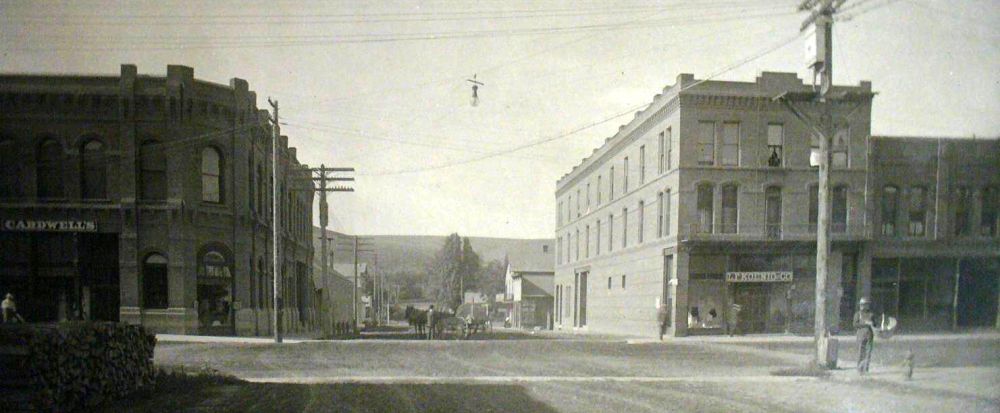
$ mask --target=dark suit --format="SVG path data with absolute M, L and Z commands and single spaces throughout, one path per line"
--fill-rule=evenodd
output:
M 853 323 L 856 333 L 858 348 L 858 353 L 859 357 L 857 366 L 859 373 L 865 373 L 869 371 L 869 366 L 871 359 L 871 354 L 873 349 L 874 333 L 874 323 L 873 319 L 874 315 L 870 310 L 859 310 L 854 314 Z

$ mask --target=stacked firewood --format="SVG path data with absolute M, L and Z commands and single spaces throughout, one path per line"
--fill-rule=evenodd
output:
M 112 323 L 73 322 L 54 325 L 33 326 L 27 325 L 18 329 L 27 347 L 22 373 L 26 380 L 21 390 L 29 394 L 33 410 L 40 411 L 69 411 L 97 405 L 106 400 L 121 398 L 142 387 L 153 383 L 154 371 L 152 359 L 155 342 L 155 336 L 146 332 L 141 326 Z

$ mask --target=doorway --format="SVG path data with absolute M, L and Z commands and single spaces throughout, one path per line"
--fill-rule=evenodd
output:
M 962 327 L 992 327 L 996 325 L 998 301 L 998 278 L 1000 278 L 1000 260 L 984 258 L 968 258 L 960 260 L 960 266 L 957 313 L 957 326 Z
M 737 327 L 738 331 L 744 334 L 750 334 L 765 333 L 767 326 L 767 311 L 769 307 L 769 289 L 767 285 L 747 283 L 734 286 L 733 302 L 741 307 L 737 320 Z

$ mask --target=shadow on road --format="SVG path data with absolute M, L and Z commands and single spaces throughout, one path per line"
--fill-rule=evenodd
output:
M 556 412 L 553 408 L 533 398 L 526 389 L 519 385 L 467 384 L 283 384 L 253 383 L 238 381 L 185 389 L 172 389 L 159 389 L 112 404 L 99 411 L 108 413 L 126 411 L 158 413 L 183 411 L 189 412 L 450 412 Z

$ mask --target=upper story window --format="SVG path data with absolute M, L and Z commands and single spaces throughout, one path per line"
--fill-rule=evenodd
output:
M 19 165 L 18 160 L 18 153 L 19 149 L 14 139 L 4 136 L 0 136 L 0 199 L 19 197 L 21 190 Z
M 640 201 L 638 207 L 637 212 L 638 216 L 637 223 L 638 226 L 637 231 L 637 242 L 642 244 L 644 237 L 644 212 L 645 206 L 644 201 Z
M 628 207 L 622 209 L 622 239 L 621 244 L 622 248 L 628 247 Z
M 591 209 L 591 185 L 589 181 L 586 186 L 586 197 L 585 208 L 588 213 Z
M 665 132 L 665 142 L 664 144 L 666 152 L 664 165 L 664 170 L 668 171 L 672 169 L 672 128 L 667 128 Z
M 663 237 L 664 235 L 663 228 L 664 230 L 664 193 L 660 191 L 657 195 L 657 237 Z
M 221 188 L 222 190 L 222 173 L 221 156 L 216 148 L 212 147 L 205 147 L 201 153 L 201 168 L 202 198 L 203 202 L 222 203 Z
M 612 165 L 609 172 L 609 201 L 614 200 L 615 194 L 615 169 Z
M 831 231 L 835 233 L 841 233 L 846 232 L 848 221 L 848 187 L 843 185 L 835 186 L 832 193 L 831 222 Z
M 639 159 L 639 184 L 642 185 L 645 181 L 645 145 L 640 146 Z
M 671 128 L 667 128 L 658 135 L 658 173 L 662 174 L 663 173 L 670 170 L 671 157 L 672 153 L 671 148 L 672 141 Z
M 560 200 L 560 202 L 558 202 L 557 211 L 557 225 L 562 225 L 563 223 L 563 204 Z
M 768 153 L 767 165 L 770 167 L 781 167 L 783 164 L 783 149 L 784 131 L 783 124 L 768 124 L 767 129 L 767 139 Z
M 563 240 L 561 236 L 557 238 L 557 263 L 562 264 L 563 262 L 562 253 L 563 249 L 562 251 Z
M 927 190 L 921 186 L 910 187 L 909 202 L 909 236 L 924 236 L 926 233 L 926 224 Z
M 623 178 L 622 182 L 623 182 L 622 188 L 623 190 L 622 195 L 627 194 L 629 190 L 629 175 L 630 171 L 629 166 L 629 158 L 626 156 L 623 161 Z
M 896 235 L 896 224 L 898 219 L 899 201 L 899 192 L 897 187 L 889 185 L 883 188 L 881 200 L 881 235 L 892 236 Z
M 715 161 L 715 134 L 716 134 L 714 122 L 709 122 L 704 121 L 699 122 L 697 139 L 698 149 L 698 165 L 714 165 Z
M 577 192 L 576 212 L 576 216 L 578 219 L 581 215 L 581 191 L 578 187 Z
M 140 175 L 141 180 L 140 191 L 141 198 L 145 200 L 158 201 L 167 199 L 167 166 L 166 157 L 158 141 L 152 140 L 145 140 L 140 147 Z
M 38 148 L 36 164 L 37 196 L 42 199 L 49 198 L 59 198 L 63 197 L 63 178 L 61 175 L 61 167 L 63 159 L 62 148 L 60 144 L 56 139 L 50 138 L 46 138 L 39 144 Z
M 580 230 L 576 228 L 575 245 L 575 256 L 576 260 L 580 260 Z
M 81 145 L 80 150 L 80 162 L 82 197 L 85 199 L 103 199 L 107 197 L 106 190 L 106 165 L 103 159 L 104 145 L 98 139 L 91 139 Z
M 739 165 L 739 150 L 740 128 L 739 122 L 725 122 L 723 125 L 723 129 L 721 153 L 721 161 L 722 165 L 733 166 Z
M 598 174 L 597 178 L 596 187 L 596 203 L 598 206 L 602 204 L 602 176 Z
M 738 186 L 735 184 L 727 184 L 722 187 L 722 221 L 720 231 L 722 233 L 738 233 Z
M 590 227 L 588 224 L 586 227 L 585 225 L 584 240 L 584 254 L 585 258 L 589 258 L 590 254 L 589 252 L 590 250 Z
M 702 233 L 713 233 L 714 208 L 714 186 L 709 183 L 703 183 L 697 187 L 697 232 Z
M 955 207 L 954 226 L 954 235 L 959 236 L 966 236 L 971 235 L 971 227 L 972 221 L 971 217 L 972 209 L 972 195 L 969 187 L 958 187 L 955 192 L 955 198 L 954 203 Z
M 849 145 L 850 127 L 845 126 L 838 128 L 838 129 L 833 138 L 830 150 L 831 154 L 830 162 L 832 168 L 847 168 L 849 165 L 849 160 L 848 153 Z
M 997 210 L 1000 209 L 1000 188 L 996 187 L 988 187 L 983 190 L 980 200 L 981 205 L 980 236 L 996 236 L 1000 231 L 1000 215 Z
M 613 214 L 609 214 L 608 219 L 608 250 L 609 252 L 613 250 L 613 245 L 614 223 L 614 218 Z
M 602 232 L 601 221 L 597 219 L 595 226 L 595 255 L 600 255 L 601 249 L 601 240 Z
M 782 188 L 777 186 L 770 186 L 765 189 L 765 234 L 768 239 L 780 239 L 782 228 Z
M 663 193 L 662 224 L 662 231 L 661 236 L 668 236 L 671 232 L 671 205 L 672 201 L 670 189 L 666 189 Z

